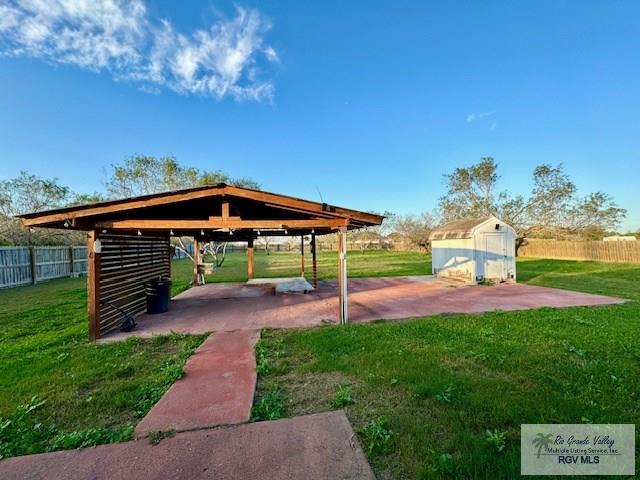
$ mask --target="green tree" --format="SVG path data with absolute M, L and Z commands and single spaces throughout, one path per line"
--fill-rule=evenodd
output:
M 599 238 L 608 230 L 615 228 L 626 217 L 626 210 L 619 207 L 610 195 L 602 192 L 595 192 L 582 197 L 578 196 L 576 186 L 560 165 L 556 166 L 541 164 L 533 170 L 533 185 L 529 195 L 513 194 L 507 191 L 497 192 L 498 172 L 498 165 L 492 157 L 485 157 L 472 166 L 456 168 L 451 174 L 445 175 L 446 194 L 439 199 L 439 210 L 444 221 L 468 217 L 479 217 L 493 215 L 514 226 L 518 234 L 517 247 L 523 244 L 527 236 L 544 236 L 590 238 Z
M 174 156 L 157 157 L 145 155 L 134 155 L 125 159 L 122 164 L 112 166 L 111 170 L 105 182 L 106 189 L 111 198 L 121 198 L 187 188 L 202 185 L 213 184 L 222 182 L 257 189 L 260 185 L 252 179 L 244 178 L 233 178 L 219 170 L 208 171 L 181 165 Z
M 68 233 L 50 229 L 36 229 L 32 231 L 23 227 L 15 216 L 27 213 L 52 209 L 67 205 L 72 195 L 71 191 L 68 187 L 61 185 L 56 178 L 47 179 L 22 171 L 16 178 L 0 181 L 0 243 L 17 245 L 51 243 L 68 243 L 69 239 Z

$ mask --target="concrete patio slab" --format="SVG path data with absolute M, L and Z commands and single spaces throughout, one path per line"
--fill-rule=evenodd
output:
M 316 480 L 333 479 L 374 480 L 374 476 L 358 443 L 351 426 L 343 411 L 330 412 L 269 422 L 263 422 L 230 427 L 181 433 L 154 446 L 143 440 L 84 449 L 26 456 L 7 459 L 0 462 L 0 478 L 7 480 L 42 480 L 47 479 L 68 480 L 83 479 L 138 480 L 165 479 L 268 480 L 301 479 Z
M 217 332 L 209 336 L 188 360 L 185 366 L 185 376 L 173 384 L 165 394 L 141 421 L 137 426 L 135 432 L 137 437 L 146 436 L 149 432 L 171 430 L 182 431 L 222 425 L 238 424 L 249 421 L 255 388 L 256 378 L 254 347 L 261 333 L 256 330 L 240 330 L 228 332 Z
M 273 295 L 272 287 L 250 286 L 243 284 L 209 284 L 187 290 L 172 300 L 169 312 L 157 315 L 144 314 L 138 317 L 138 328 L 130 333 L 114 332 L 100 341 L 120 340 L 132 335 L 147 337 L 157 334 L 166 334 L 172 331 L 187 333 L 204 333 L 213 331 L 254 330 L 264 327 L 278 328 L 305 327 L 338 322 L 338 298 L 336 282 L 321 282 L 318 289 L 305 295 Z M 430 276 L 349 279 L 349 309 L 351 322 L 366 322 L 380 319 L 393 320 L 447 313 L 476 313 L 495 310 L 517 310 L 544 307 L 562 307 L 600 305 L 623 303 L 622 299 L 522 284 L 501 284 L 493 286 L 454 285 Z

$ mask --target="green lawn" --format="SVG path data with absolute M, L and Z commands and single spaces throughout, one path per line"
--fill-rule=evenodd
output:
M 564 261 L 526 259 L 518 262 L 518 279 L 534 284 L 620 296 L 635 300 L 623 305 L 593 308 L 543 309 L 515 312 L 495 312 L 479 315 L 452 315 L 405 321 L 296 330 L 267 330 L 257 348 L 260 377 L 254 419 L 264 419 L 324 411 L 343 406 L 360 437 L 379 478 L 517 478 L 520 470 L 519 433 L 521 423 L 640 423 L 640 270 L 640 266 Z M 636 449 L 640 452 L 640 433 Z
M 146 413 L 173 381 L 181 375 L 183 363 L 202 340 L 202 336 L 166 336 L 151 340 L 132 339 L 123 343 L 98 345 L 87 342 L 86 278 L 56 280 L 32 286 L 0 290 L 0 457 L 131 439 L 134 424 Z M 367 252 L 364 256 L 358 252 L 351 255 L 352 275 L 391 275 L 426 272 L 429 267 L 426 256 L 409 253 Z M 256 254 L 256 274 L 263 276 L 299 275 L 299 255 L 277 253 L 272 255 Z M 224 266 L 207 281 L 246 281 L 246 258 L 243 251 L 228 255 Z M 172 262 L 173 294 L 188 289 L 192 274 L 192 263 L 188 260 Z M 336 273 L 337 253 L 329 252 L 319 254 L 319 278 L 329 278 Z
M 132 339 L 123 343 L 100 345 L 87 342 L 86 279 L 63 279 L 32 286 L 0 291 L 0 457 L 54 450 L 130 439 L 135 424 L 161 396 L 171 383 L 181 376 L 183 363 L 202 340 L 202 336 L 166 336 L 148 340 Z
M 616 296 L 629 299 L 640 300 L 640 265 L 596 262 L 589 261 L 552 260 L 523 258 L 518 260 L 517 267 L 518 281 L 538 285 L 597 294 Z
M 348 269 L 350 277 L 370 277 L 431 274 L 430 256 L 421 253 L 385 251 L 366 251 L 364 254 L 358 251 L 348 251 Z M 256 252 L 254 260 L 256 277 L 280 277 L 299 276 L 301 269 L 300 253 L 285 253 L 277 252 L 267 255 L 263 252 Z M 228 254 L 222 267 L 215 274 L 206 277 L 206 282 L 243 282 L 247 280 L 247 267 L 246 256 L 244 252 L 233 252 Z M 337 278 L 337 264 L 338 256 L 337 252 L 318 252 L 317 260 L 318 278 L 323 279 Z M 186 278 L 190 280 L 193 268 L 192 262 L 187 259 L 174 262 L 173 267 L 173 276 L 180 279 L 177 285 L 181 287 Z M 311 255 L 305 251 L 305 269 L 308 279 L 311 274 Z
M 336 408 L 332 401 L 339 383 L 350 384 L 339 395 L 343 404 L 351 396 L 356 402 L 345 408 L 366 446 L 372 445 L 370 458 L 380 478 L 409 478 L 439 476 L 510 478 L 519 474 L 518 429 L 521 422 L 639 422 L 640 306 L 634 301 L 621 306 L 441 317 L 403 322 L 289 331 L 270 331 L 258 347 L 260 380 L 255 419 L 284 415 L 293 415 Z M 65 279 L 0 292 L 0 455 L 8 456 L 130 439 L 134 426 L 181 373 L 183 363 L 202 340 L 202 336 L 169 336 L 151 340 L 134 339 L 119 344 L 95 345 L 87 341 L 85 279 Z M 535 284 L 617 295 L 639 301 L 640 266 L 526 259 L 518 263 L 519 280 Z M 420 254 L 396 252 L 349 252 L 349 276 L 409 275 L 430 273 L 429 257 Z M 276 253 L 255 255 L 257 276 L 290 276 L 299 274 L 299 254 Z M 245 253 L 230 253 L 223 267 L 207 281 L 242 281 L 246 279 Z M 174 294 L 188 288 L 192 273 L 190 261 L 175 261 L 172 268 Z M 337 253 L 323 251 L 319 256 L 319 278 L 336 276 Z M 506 433 L 506 448 L 500 452 L 484 438 L 488 430 Z M 385 427 L 394 432 L 385 446 Z

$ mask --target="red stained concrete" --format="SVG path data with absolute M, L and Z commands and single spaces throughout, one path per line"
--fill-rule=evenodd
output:
M 164 431 L 173 429 L 177 431 L 191 430 L 221 425 L 230 425 L 249 421 L 256 380 L 254 347 L 261 334 L 257 330 L 240 330 L 230 332 L 217 332 L 208 337 L 188 360 L 185 366 L 185 376 L 173 384 L 165 394 L 136 427 L 136 436 L 143 436 L 152 431 Z
M 128 479 L 145 480 L 149 479 L 284 480 L 356 479 L 374 480 L 374 476 L 358 443 L 350 424 L 343 411 L 331 412 L 269 422 L 263 422 L 231 427 L 180 433 L 153 446 L 146 439 L 79 450 L 33 455 L 7 459 L 0 462 L 0 476 L 3 480 L 42 479 Z
M 211 284 L 189 289 L 172 300 L 169 312 L 157 315 L 141 315 L 138 319 L 138 328 L 130 333 L 117 332 L 106 337 L 101 341 L 120 340 L 130 335 L 149 336 L 172 332 L 199 333 L 245 329 L 305 327 L 337 322 L 338 300 L 335 282 L 323 282 L 316 291 L 308 294 L 273 295 L 273 289 L 268 287 L 249 287 L 242 284 Z M 349 279 L 349 318 L 354 322 L 365 322 L 381 319 L 392 320 L 446 313 L 475 313 L 496 310 L 517 310 L 541 307 L 563 307 L 622 303 L 622 299 L 521 284 L 501 284 L 493 286 L 480 286 L 452 285 L 432 277 L 389 277 L 379 278 Z

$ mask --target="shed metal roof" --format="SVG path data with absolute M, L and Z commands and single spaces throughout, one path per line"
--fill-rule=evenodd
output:
M 494 217 L 488 216 L 477 218 L 466 218 L 452 221 L 442 225 L 432 231 L 429 237 L 429 240 L 460 239 L 471 238 L 475 228 Z

